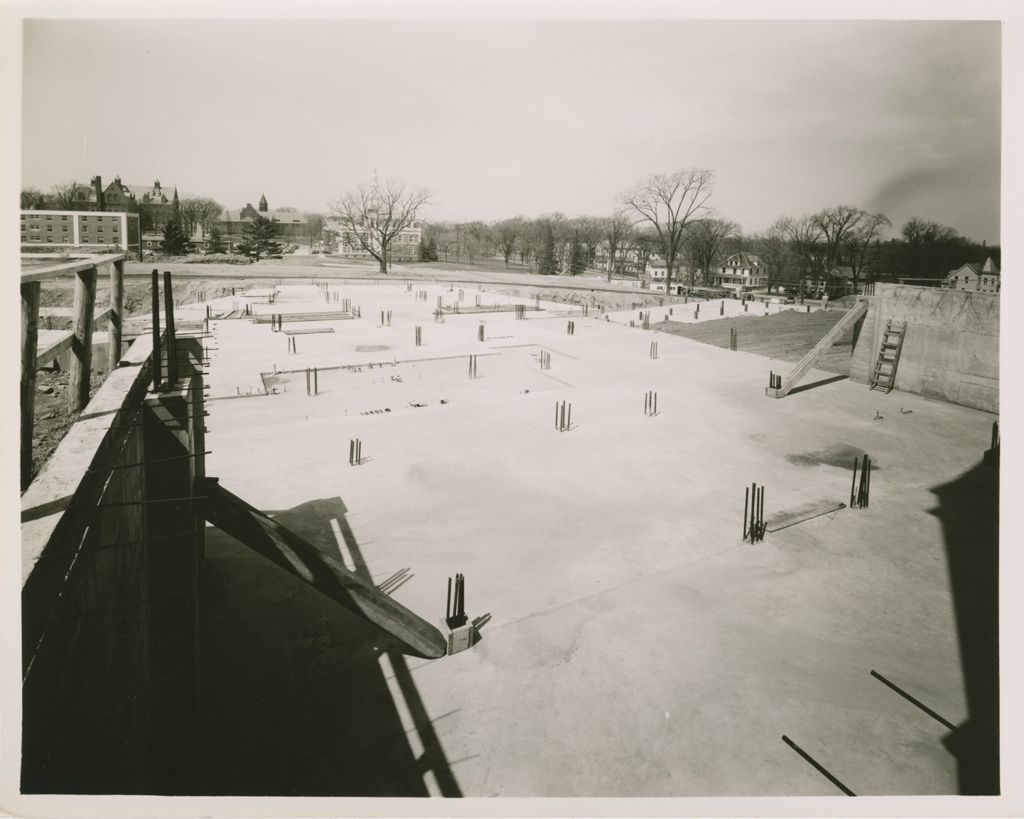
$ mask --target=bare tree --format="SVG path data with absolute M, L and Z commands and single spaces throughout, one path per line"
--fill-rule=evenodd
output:
M 429 238 L 433 238 L 437 247 L 443 255 L 446 263 L 450 261 L 450 254 L 456 254 L 456 262 L 458 259 L 458 235 L 454 228 L 450 223 L 444 222 L 436 222 L 427 226 L 427 234 Z
M 801 296 L 803 293 L 805 278 L 811 277 L 816 281 L 821 279 L 827 272 L 823 239 L 820 227 L 813 216 L 806 216 L 799 219 L 784 218 L 779 223 L 790 243 L 791 248 L 800 265 L 800 276 L 799 285 Z
M 633 232 L 628 245 L 636 258 L 637 269 L 636 273 L 637 277 L 644 271 L 650 258 L 660 245 L 660 237 L 653 231 L 647 230 Z
M 493 232 L 498 250 L 503 257 L 506 268 L 509 267 L 510 260 L 525 231 L 525 222 L 520 216 L 496 223 L 493 228 Z
M 83 205 L 88 204 L 91 191 L 89 186 L 75 182 L 67 184 L 58 184 L 53 187 L 49 196 L 49 200 L 52 207 L 57 210 L 72 210 L 81 209 Z
M 860 222 L 864 212 L 856 208 L 846 205 L 839 205 L 834 207 L 826 208 L 810 217 L 821 234 L 824 256 L 825 275 L 828 275 L 839 263 L 842 248 L 848 237 L 857 227 Z
M 635 224 L 648 224 L 653 227 L 659 238 L 660 249 L 666 265 L 666 292 L 671 292 L 672 277 L 681 248 L 686 226 L 710 211 L 706 204 L 712 193 L 714 173 L 710 170 L 702 169 L 685 169 L 669 175 L 651 175 L 621 196 L 622 205 L 633 213 Z
M 608 268 L 607 281 L 611 282 L 613 273 L 619 255 L 631 238 L 632 230 L 632 223 L 628 216 L 622 211 L 617 211 L 608 219 L 604 221 L 604 241 L 608 249 Z
M 853 285 L 856 290 L 861 274 L 867 264 L 872 244 L 878 239 L 883 228 L 890 226 L 891 222 L 883 213 L 870 214 L 862 211 L 860 220 L 855 229 L 849 232 L 844 240 L 842 248 L 845 260 L 850 266 Z
M 309 240 L 309 248 L 312 249 L 316 241 L 320 241 L 322 236 L 325 222 L 324 215 L 316 212 L 309 212 L 302 214 L 306 220 Z
M 430 202 L 430 192 L 425 189 L 410 189 L 402 181 L 391 179 L 384 182 L 374 181 L 342 196 L 330 205 L 332 216 L 338 221 L 343 232 L 378 261 L 381 274 L 387 274 L 390 246 L 401 232 L 411 226 L 417 217 L 417 212 Z
M 969 244 L 954 228 L 931 221 L 913 217 L 902 226 L 901 233 L 903 240 L 902 245 L 897 255 L 897 261 L 904 274 L 909 277 L 923 277 L 940 275 L 962 262 L 963 257 L 962 252 Z
M 781 217 L 773 223 L 765 233 L 755 238 L 753 244 L 756 253 L 765 264 L 768 276 L 768 293 L 770 294 L 773 280 L 778 283 L 789 259 L 790 249 L 785 227 L 786 219 Z
M 47 205 L 47 196 L 35 188 L 29 187 L 21 190 L 20 197 L 20 210 L 39 210 L 46 209 Z
M 179 209 L 183 228 L 189 238 L 195 233 L 195 228 L 199 226 L 208 231 L 212 225 L 212 221 L 223 212 L 223 207 L 214 200 L 206 197 L 188 196 L 179 200 Z
M 604 232 L 604 219 L 583 216 L 573 220 L 575 237 L 585 251 L 585 268 L 592 267 L 599 246 L 602 240 Z
M 494 242 L 491 230 L 488 225 L 480 221 L 473 221 L 463 226 L 464 230 L 463 236 L 468 257 L 471 263 L 475 262 L 478 257 L 493 255 Z
M 693 288 L 695 272 L 699 269 L 705 286 L 710 284 L 710 272 L 718 260 L 723 243 L 727 238 L 738 235 L 740 226 L 729 220 L 708 218 L 691 223 L 685 232 L 684 240 L 685 254 L 690 267 L 690 277 L 689 286 Z

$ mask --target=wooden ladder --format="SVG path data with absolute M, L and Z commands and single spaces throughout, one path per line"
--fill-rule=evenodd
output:
M 873 373 L 870 388 L 881 390 L 888 394 L 893 388 L 906 329 L 906 322 L 895 322 L 890 319 L 887 323 Z

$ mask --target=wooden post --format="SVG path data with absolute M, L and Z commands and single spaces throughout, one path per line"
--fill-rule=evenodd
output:
M 162 363 L 159 300 L 159 273 L 155 268 L 151 273 L 152 328 L 152 353 L 151 357 L 153 368 L 153 392 L 159 391 L 162 383 Z
M 36 358 L 38 339 L 38 317 L 41 287 L 41 283 L 36 281 L 21 283 L 21 316 L 22 320 L 21 339 L 21 489 L 27 488 L 31 474 L 34 420 L 34 405 L 36 385 Z
M 167 357 L 167 374 L 168 386 L 173 388 L 177 384 L 178 378 L 178 372 L 177 349 L 175 337 L 174 306 L 172 286 L 172 277 L 170 271 L 164 271 L 165 330 Z
M 108 327 L 108 371 L 112 372 L 117 367 L 121 357 L 122 339 L 123 285 L 124 267 L 124 259 L 120 259 L 111 264 L 110 275 L 110 313 Z
M 74 290 L 72 354 L 70 363 L 68 393 L 68 404 L 71 411 L 78 412 L 88 404 L 91 377 L 92 334 L 97 276 L 97 269 L 93 267 L 76 273 Z

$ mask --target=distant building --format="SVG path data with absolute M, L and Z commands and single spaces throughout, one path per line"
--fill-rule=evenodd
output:
M 138 214 L 121 212 L 27 210 L 20 213 L 21 242 L 23 246 L 45 246 L 85 248 L 94 250 L 115 248 L 125 251 L 139 251 L 141 240 L 140 220 Z
M 240 210 L 226 210 L 213 222 L 213 227 L 220 232 L 222 240 L 230 246 L 243 240 L 243 228 L 258 216 L 268 218 L 277 223 L 277 238 L 286 242 L 296 243 L 309 237 L 309 222 L 303 215 L 295 211 L 270 210 L 265 195 L 261 195 L 257 209 L 248 203 Z
M 354 233 L 336 220 L 330 220 L 325 226 L 332 236 L 338 255 L 356 258 L 367 258 L 372 255 L 363 245 L 360 238 L 372 245 L 369 228 L 360 228 Z M 390 245 L 390 258 L 395 261 L 414 261 L 418 259 L 418 251 L 422 236 L 422 220 L 414 220 L 410 225 L 399 232 Z
M 652 292 L 667 292 L 667 263 L 659 257 L 653 256 L 648 259 L 645 271 L 645 284 Z M 670 295 L 681 295 L 688 291 L 686 281 L 690 274 L 690 269 L 679 264 L 674 271 Z
M 640 254 L 635 247 L 621 247 L 616 250 L 613 274 L 620 276 L 628 276 L 639 278 L 645 271 Z M 611 263 L 608 242 L 603 240 L 597 247 L 591 267 L 603 272 L 608 272 Z
M 755 255 L 747 252 L 740 252 L 730 255 L 717 269 L 714 277 L 716 285 L 734 291 L 737 297 L 768 286 L 768 271 L 763 261 Z
M 159 180 L 155 180 L 152 186 L 125 185 L 118 176 L 104 188 L 99 176 L 93 178 L 90 199 L 93 210 L 138 213 L 143 233 L 156 233 L 162 231 L 166 224 L 173 218 L 178 201 L 177 187 L 172 188 L 169 196 L 167 189 L 162 186 Z
M 1000 272 L 990 256 L 982 266 L 972 263 L 963 264 L 960 268 L 950 271 L 944 279 L 944 287 L 951 289 L 979 292 L 998 293 L 1001 285 L 1000 278 Z

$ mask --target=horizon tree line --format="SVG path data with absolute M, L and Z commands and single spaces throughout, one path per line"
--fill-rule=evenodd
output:
M 425 221 L 419 252 L 419 261 L 473 264 L 500 257 L 507 269 L 516 266 L 547 275 L 578 275 L 599 266 L 609 282 L 613 276 L 639 276 L 653 256 L 659 257 L 667 264 L 666 290 L 679 273 L 689 288 L 713 285 L 715 269 L 731 254 L 747 250 L 762 259 L 769 278 L 769 288 L 785 283 L 823 283 L 838 272 L 856 287 L 881 275 L 911 278 L 940 278 L 950 269 L 991 256 L 998 265 L 1001 249 L 961 236 L 954 228 L 916 217 L 905 222 L 898 236 L 884 240 L 883 232 L 892 225 L 887 216 L 842 203 L 800 217 L 780 216 L 765 231 L 745 233 L 737 223 L 721 216 L 710 206 L 715 174 L 709 169 L 693 168 L 646 177 L 617 198 L 609 216 L 571 216 L 551 211 L 532 218 L 519 215 L 489 222 Z M 392 178 L 382 183 L 376 179 L 332 201 L 329 213 L 386 273 L 390 260 L 390 245 L 430 204 L 431 192 Z M 76 209 L 89 202 L 91 187 L 74 182 L 54 186 L 48 194 L 31 187 L 21 190 L 22 209 Z M 181 199 L 175 220 L 187 238 L 199 227 L 216 235 L 215 221 L 225 208 L 211 198 L 191 195 Z M 325 214 L 309 213 L 311 248 L 326 224 Z M 219 235 L 210 236 L 215 248 L 222 245 Z

